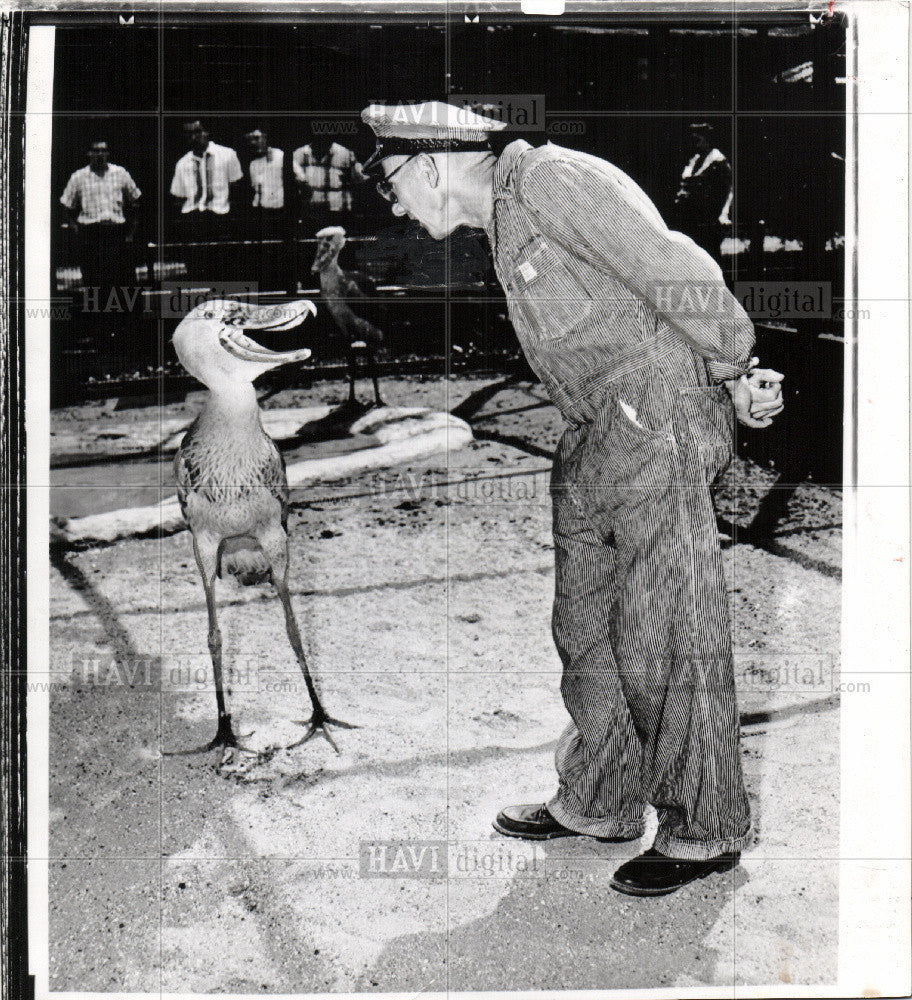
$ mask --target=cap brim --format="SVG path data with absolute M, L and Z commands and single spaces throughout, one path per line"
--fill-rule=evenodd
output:
M 412 156 L 422 153 L 467 152 L 490 151 L 491 147 L 487 139 L 481 140 L 468 140 L 450 137 L 422 138 L 389 137 L 378 141 L 375 150 L 362 166 L 362 172 L 380 174 L 379 164 L 383 159 L 393 156 Z

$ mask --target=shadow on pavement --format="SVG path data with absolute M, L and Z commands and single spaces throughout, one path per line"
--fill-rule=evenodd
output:
M 452 878 L 448 886 L 448 934 L 406 935 L 391 942 L 359 988 L 395 991 L 443 990 L 644 989 L 696 983 L 727 985 L 733 982 L 732 957 L 704 944 L 733 893 L 749 880 L 743 869 L 709 878 L 664 897 L 640 900 L 611 891 L 608 882 L 621 857 L 549 858 L 539 872 L 514 876 L 505 893 L 502 878 Z M 460 923 L 460 910 L 483 908 L 487 902 L 492 909 L 488 915 Z

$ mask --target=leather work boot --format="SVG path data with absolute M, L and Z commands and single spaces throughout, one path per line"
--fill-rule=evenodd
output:
M 505 807 L 498 815 L 493 823 L 494 829 L 503 835 L 531 840 L 546 840 L 571 836 L 589 836 L 566 828 L 553 817 L 545 804 L 524 804 Z M 640 839 L 638 836 L 618 838 L 593 838 L 602 842 L 614 843 Z
M 609 885 L 617 891 L 632 896 L 658 896 L 668 894 L 692 882 L 717 872 L 729 871 L 739 864 L 740 854 L 723 854 L 707 860 L 690 860 L 667 857 L 652 847 L 642 854 L 621 865 L 616 871 Z

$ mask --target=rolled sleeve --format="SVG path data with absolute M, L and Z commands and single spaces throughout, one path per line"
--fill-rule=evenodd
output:
M 124 182 L 123 189 L 129 200 L 135 202 L 141 197 L 141 191 L 138 187 L 128 171 L 124 171 Z
M 620 171 L 614 174 L 577 160 L 552 157 L 531 163 L 519 182 L 519 195 L 527 210 L 534 216 L 543 233 L 583 259 L 617 278 L 706 360 L 710 376 L 719 382 L 745 372 L 755 339 L 752 322 L 725 285 L 720 267 L 686 235 L 668 229 L 652 202 L 634 182 Z
M 237 182 L 243 178 L 243 172 L 237 154 L 232 150 L 228 158 L 227 167 L 227 176 L 230 183 Z
M 170 194 L 176 197 L 184 198 L 189 197 L 189 193 L 186 188 L 185 177 L 180 162 L 175 170 L 170 187 Z
M 60 203 L 70 210 L 75 208 L 79 196 L 78 183 L 75 174 L 70 177 L 60 198 Z

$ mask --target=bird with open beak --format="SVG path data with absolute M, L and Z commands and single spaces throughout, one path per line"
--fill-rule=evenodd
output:
M 304 678 L 313 708 L 303 738 L 291 746 L 298 746 L 319 733 L 336 749 L 328 725 L 354 728 L 329 716 L 323 706 L 307 662 L 288 587 L 289 548 L 287 526 L 289 491 L 284 461 L 274 441 L 266 434 L 252 382 L 260 375 L 278 366 L 306 361 L 312 353 L 307 348 L 277 353 L 259 344 L 249 333 L 294 329 L 317 311 L 311 301 L 302 300 L 257 308 L 234 300 L 207 300 L 183 317 L 172 338 L 182 366 L 210 390 L 205 406 L 184 437 L 174 460 L 180 506 L 192 533 L 194 554 L 204 585 L 208 614 L 208 644 L 213 666 L 218 716 L 216 736 L 194 753 L 222 747 L 222 765 L 231 761 L 236 749 L 244 749 L 236 738 L 225 697 L 221 639 L 215 597 L 216 578 L 225 571 L 255 570 L 257 561 L 270 575 L 283 607 L 287 634 Z

